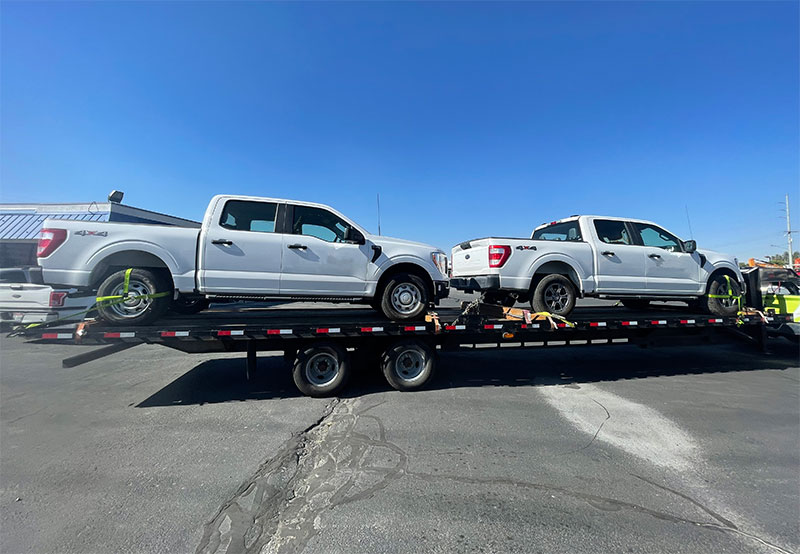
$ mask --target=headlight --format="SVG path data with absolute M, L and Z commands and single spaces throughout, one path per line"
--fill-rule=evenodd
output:
M 431 253 L 431 258 L 434 264 L 441 273 L 446 276 L 447 274 L 447 256 L 442 252 L 437 251 Z

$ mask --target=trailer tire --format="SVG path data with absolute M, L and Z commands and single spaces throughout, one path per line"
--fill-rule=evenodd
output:
M 181 295 L 171 303 L 170 310 L 173 312 L 184 315 L 194 315 L 208 308 L 209 306 L 209 300 L 201 296 L 189 296 Z
M 434 373 L 436 362 L 435 351 L 424 342 L 412 340 L 398 342 L 388 347 L 381 357 L 381 367 L 388 384 L 398 391 L 411 391 L 420 389 L 428 382 Z
M 532 309 L 536 312 L 548 312 L 552 314 L 564 317 L 570 313 L 574 307 L 576 302 L 576 291 L 575 287 L 569 278 L 560 274 L 550 274 L 541 279 L 535 286 L 531 299 L 531 303 Z
M 390 278 L 382 292 L 380 305 L 382 313 L 391 320 L 398 321 L 417 319 L 424 314 L 429 302 L 429 289 L 423 279 L 416 275 L 408 273 L 398 273 Z
M 170 307 L 172 300 L 172 287 L 158 272 L 145 269 L 133 269 L 130 273 L 128 288 L 128 296 L 132 297 L 166 292 L 170 294 L 157 298 L 144 298 L 122 302 L 98 303 L 97 312 L 100 319 L 112 325 L 146 325 L 160 318 Z M 115 296 L 122 295 L 127 270 L 121 270 L 110 275 L 102 282 L 97 291 L 98 297 Z
M 318 397 L 335 396 L 345 385 L 350 375 L 350 361 L 347 351 L 334 343 L 322 343 L 299 350 L 295 359 L 292 372 L 295 384 L 300 391 L 307 396 Z

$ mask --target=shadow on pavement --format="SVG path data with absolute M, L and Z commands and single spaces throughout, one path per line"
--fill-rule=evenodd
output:
M 798 346 L 782 340 L 770 342 L 770 355 L 763 355 L 751 348 L 738 345 L 707 347 L 680 347 L 644 349 L 635 346 L 569 347 L 514 350 L 442 353 L 436 374 L 425 390 L 496 386 L 545 386 L 563 384 L 605 382 L 630 379 L 645 379 L 650 377 L 766 370 L 782 370 L 800 365 Z M 258 371 L 247 380 L 244 358 L 206 360 L 136 406 L 156 407 L 297 397 L 301 395 L 295 387 L 288 367 L 281 356 L 259 357 Z M 356 397 L 391 390 L 378 369 L 357 367 L 342 397 Z

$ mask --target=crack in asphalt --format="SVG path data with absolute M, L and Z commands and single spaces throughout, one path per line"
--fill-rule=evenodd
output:
M 276 456 L 261 465 L 252 478 L 248 479 L 205 526 L 196 554 L 272 554 L 299 553 L 323 528 L 322 516 L 326 511 L 371 497 L 405 476 L 423 481 L 449 481 L 475 485 L 507 486 L 561 495 L 585 502 L 596 509 L 607 511 L 629 510 L 665 521 L 735 534 L 754 541 L 783 554 L 793 553 L 756 535 L 741 530 L 734 524 L 690 496 L 635 474 L 631 475 L 651 485 L 682 498 L 710 516 L 714 521 L 703 521 L 664 512 L 634 503 L 552 485 L 499 477 L 475 477 L 417 472 L 408 470 L 408 455 L 398 446 L 388 441 L 385 426 L 379 417 L 365 413 L 384 402 L 374 403 L 356 412 L 355 400 L 335 400 L 328 405 L 320 418 L 287 442 Z M 603 428 L 601 424 L 592 441 Z M 606 422 L 611 416 L 606 409 Z

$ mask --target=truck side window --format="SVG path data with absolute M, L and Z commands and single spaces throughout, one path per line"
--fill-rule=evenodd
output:
M 582 241 L 579 225 L 577 220 L 573 221 L 554 224 L 534 231 L 531 238 L 535 240 L 570 241 Z
M 274 232 L 277 204 L 273 203 L 233 200 L 228 200 L 225 205 L 220 220 L 220 226 L 227 229 L 246 231 L 263 232 Z
M 599 238 L 603 242 L 610 244 L 615 244 L 632 245 L 633 243 L 623 221 L 609 220 L 595 220 L 594 225 Z
M 292 234 L 312 236 L 328 242 L 343 242 L 346 230 L 351 227 L 350 225 L 334 214 L 324 209 L 312 207 L 295 205 L 293 208 L 293 213 Z
M 654 225 L 639 223 L 634 223 L 635 227 L 640 235 L 644 246 L 661 248 L 673 252 L 683 252 L 681 241 L 666 231 Z

